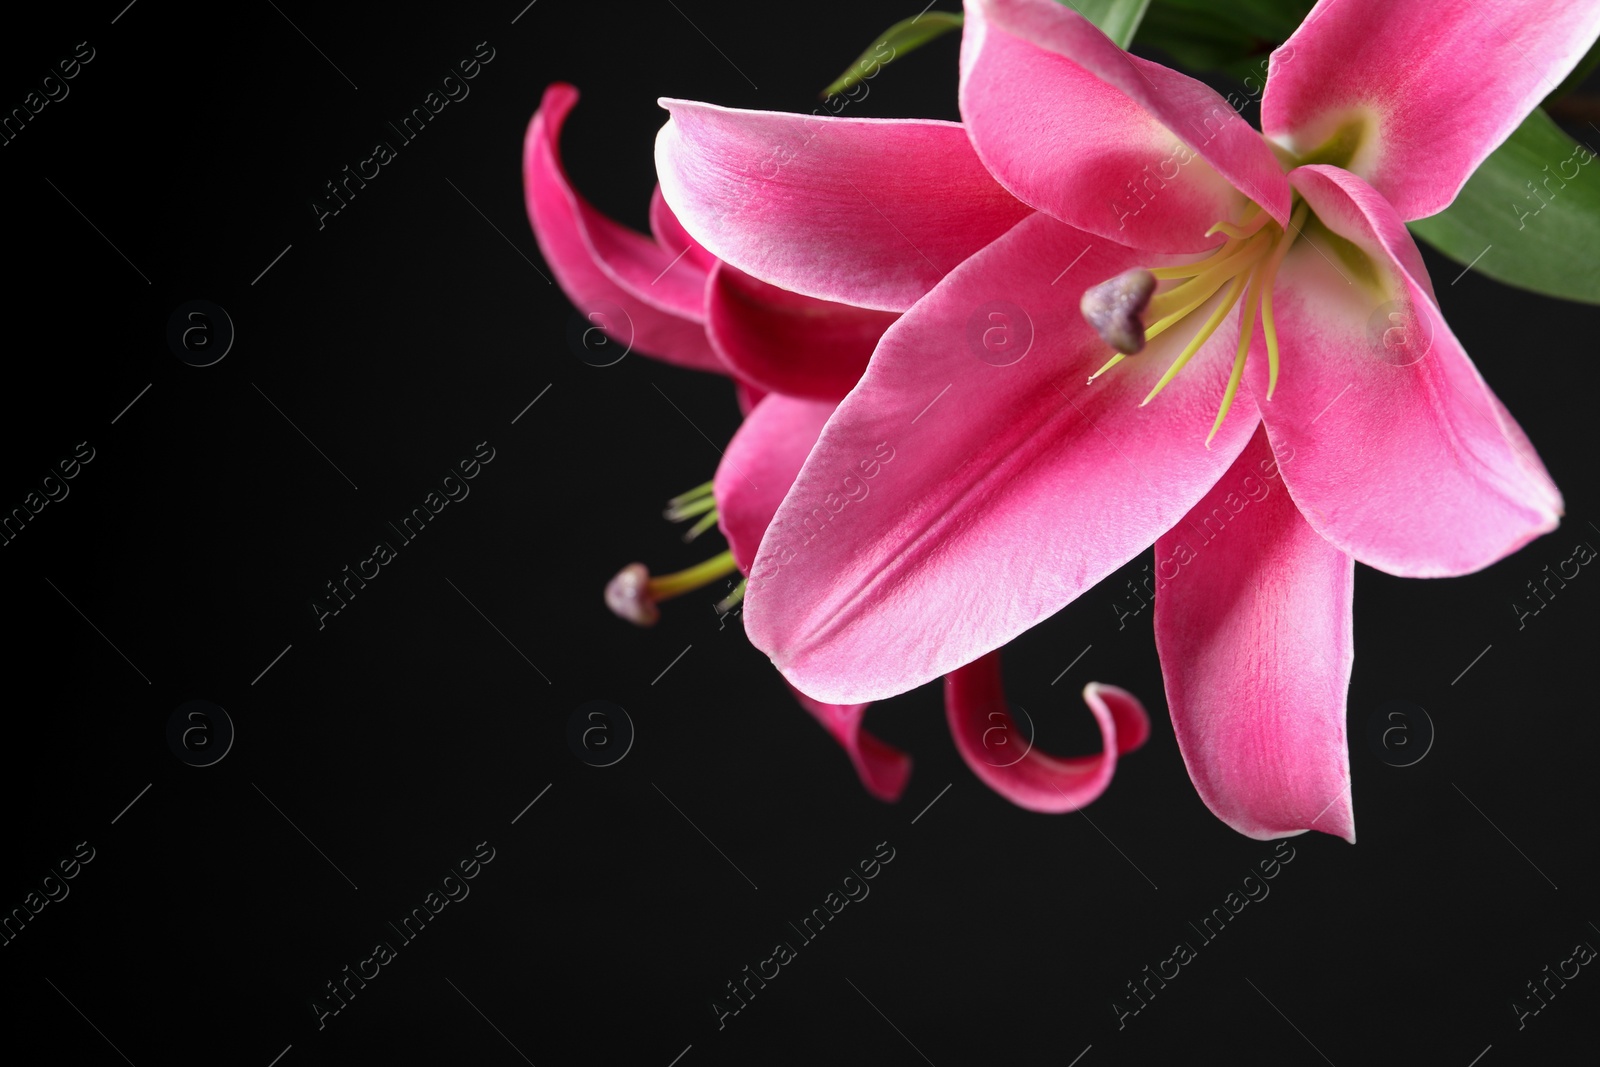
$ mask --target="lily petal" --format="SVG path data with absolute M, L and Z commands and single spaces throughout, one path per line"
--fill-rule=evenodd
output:
M 773 393 L 760 400 L 730 440 L 712 483 L 719 517 L 718 523 L 741 570 L 748 573 L 767 528 L 835 407 L 837 402 L 800 399 Z
M 1317 829 L 1355 842 L 1346 733 L 1346 697 L 1353 659 L 1353 561 L 1309 528 L 1278 478 L 1266 474 L 1275 461 L 1264 432 L 1258 431 L 1227 474 L 1178 526 L 1158 540 L 1154 630 L 1177 741 L 1194 784 L 1207 807 L 1228 825 L 1254 839 L 1273 839 Z
M 741 380 L 735 379 L 736 400 L 742 415 L 748 417 L 760 401 L 767 395 L 766 391 Z
M 1033 746 L 1031 732 L 1018 729 L 1004 696 L 999 652 L 992 652 L 945 676 L 946 713 L 952 737 L 965 762 L 989 787 L 1023 809 L 1046 813 L 1072 812 L 1086 806 L 1104 792 L 1113 777 L 1118 755 L 1140 747 L 1149 736 L 1149 717 L 1136 697 L 1118 687 L 1091 682 L 1083 688 L 1083 697 L 1101 730 L 1103 752 L 1087 757 L 1054 757 Z
M 652 233 L 660 245 L 676 255 L 685 255 L 703 271 L 708 272 L 718 261 L 687 232 L 666 203 L 658 183 L 653 190 L 649 210 L 649 220 Z
M 713 346 L 734 374 L 765 389 L 794 396 L 838 401 L 858 382 L 880 337 L 897 315 L 806 297 L 762 282 L 723 262 L 712 269 L 707 290 L 706 326 Z
M 829 733 L 845 749 L 863 785 L 871 795 L 888 803 L 899 799 L 909 778 L 913 759 L 908 754 L 883 742 L 861 728 L 861 721 L 869 704 L 835 705 L 820 703 L 791 686 L 790 690 L 798 701 Z
M 1195 252 L 1221 242 L 1204 232 L 1218 220 L 1238 220 L 1245 196 L 1263 206 L 1280 223 L 1288 221 L 1289 188 L 1269 147 L 1221 96 L 1201 82 L 1123 51 L 1083 16 L 1055 0 L 968 0 L 962 49 L 960 101 L 963 118 L 980 157 L 1015 196 L 1065 222 L 1120 243 L 1166 252 Z
M 649 238 L 616 223 L 595 210 L 569 184 L 558 154 L 561 127 L 579 97 L 576 88 L 559 82 L 548 87 L 526 133 L 523 161 L 526 205 L 540 249 L 565 293 L 585 316 L 596 322 L 611 338 L 667 362 L 695 369 L 726 373 L 703 329 L 705 269 L 694 264 L 672 262 L 674 255 Z M 606 310 L 607 303 L 621 308 L 628 321 L 618 324 Z
M 1600 35 L 1600 7 L 1589 0 L 1496 0 L 1492 3 L 1464 3 L 1459 0 L 1321 0 L 1290 39 L 1273 54 L 1261 110 L 1263 132 L 1303 157 L 1326 146 L 1331 161 L 1357 172 L 1389 199 L 1404 221 L 1432 215 L 1447 207 L 1476 168 L 1568 74 Z
M 930 120 L 851 119 L 728 109 L 689 101 L 662 99 L 672 118 L 657 135 L 656 160 L 663 195 L 684 225 L 712 254 L 763 280 L 811 297 L 886 311 L 903 311 L 929 290 L 945 273 L 1031 212 L 996 183 L 977 158 L 960 124 Z
M 771 394 L 758 403 L 731 440 L 713 484 L 720 525 L 742 570 L 748 571 L 766 528 L 835 405 Z M 901 795 L 911 770 L 911 757 L 860 728 L 868 703 L 837 705 L 818 701 L 789 685 L 798 702 L 843 746 L 867 791 L 881 800 L 894 801 Z
M 1282 350 L 1281 374 L 1272 398 L 1267 401 L 1267 362 L 1259 337 L 1245 372 L 1291 492 L 1314 529 L 1357 560 L 1400 577 L 1464 575 L 1493 563 L 1559 523 L 1562 498 L 1522 431 L 1491 392 L 1441 315 L 1413 241 L 1388 202 L 1357 176 L 1332 166 L 1307 166 L 1290 175 L 1323 226 L 1348 242 L 1343 251 L 1315 226 L 1292 248 L 1277 278 L 1274 313 Z
M 961 266 L 886 332 L 861 382 L 830 419 L 761 545 L 747 586 L 745 630 L 794 684 L 823 701 L 853 703 L 898 694 L 981 657 L 1050 615 L 1147 547 L 1200 499 L 1247 441 L 1257 421 L 1252 402 L 1242 398 L 1208 450 L 1202 441 L 1220 401 L 1231 358 L 1208 358 L 1235 344 L 1227 324 L 1148 407 L 1138 406 L 1185 340 L 1167 332 L 1089 386 L 1085 381 L 1110 353 L 1077 312 L 1086 284 L 1130 268 L 1143 254 L 1093 238 L 1044 214 L 1035 214 Z

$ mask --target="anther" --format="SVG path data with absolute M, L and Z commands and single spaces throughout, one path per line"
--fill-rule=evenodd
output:
M 1145 346 L 1145 331 L 1141 316 L 1149 304 L 1158 280 L 1148 269 L 1134 268 L 1086 290 L 1080 300 L 1080 309 L 1084 318 L 1105 342 L 1120 353 L 1131 354 L 1139 352 Z

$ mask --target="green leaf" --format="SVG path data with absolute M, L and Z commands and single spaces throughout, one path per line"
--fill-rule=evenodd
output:
M 1183 66 L 1197 70 L 1224 70 L 1241 77 L 1252 72 L 1251 60 L 1262 58 L 1294 33 L 1312 6 L 1311 0 L 1236 0 L 1222 5 L 1213 0 L 1153 0 L 1139 33 L 1139 44 L 1163 49 Z
M 879 69 L 901 56 L 963 25 L 963 15 L 956 13 L 930 11 L 894 24 L 887 30 L 842 74 L 822 91 L 824 97 L 836 95 L 877 74 Z M 1121 47 L 1126 48 L 1137 30 L 1151 0 L 1061 0 L 1089 19 Z
M 1564 133 L 1542 110 L 1536 108 L 1502 146 L 1480 165 L 1450 207 L 1441 213 L 1408 224 L 1413 233 L 1453 259 L 1503 283 L 1553 296 L 1600 305 L 1600 259 L 1594 252 L 1600 245 L 1600 165 L 1594 165 L 1595 152 Z
M 1152 0 L 1061 0 L 1092 22 L 1121 47 L 1125 49 L 1134 37 Z
M 900 56 L 963 25 L 963 15 L 953 13 L 928 11 L 920 15 L 900 21 L 889 28 L 838 78 L 822 91 L 824 97 L 835 95 L 877 74 L 879 69 Z

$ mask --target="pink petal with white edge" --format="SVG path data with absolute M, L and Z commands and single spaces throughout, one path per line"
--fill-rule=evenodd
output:
M 1005 186 L 1024 201 L 1068 223 L 1120 243 L 1167 252 L 1194 252 L 1221 242 L 1204 234 L 1214 221 L 1239 219 L 1245 196 L 1261 204 L 1280 223 L 1288 219 L 1289 190 L 1277 160 L 1265 142 L 1220 95 L 1199 81 L 1123 51 L 1085 18 L 1056 0 L 968 0 L 962 50 L 960 99 L 963 118 L 979 155 Z
M 1313 166 L 1292 171 L 1292 180 L 1323 224 L 1364 252 L 1378 277 L 1371 281 L 1314 229 L 1291 249 L 1278 276 L 1273 306 L 1281 352 L 1281 373 L 1273 396 L 1266 400 L 1268 369 L 1259 331 L 1246 373 L 1291 492 L 1311 525 L 1337 547 L 1372 567 L 1409 578 L 1467 574 L 1497 561 L 1559 523 L 1562 498 L 1521 430 L 1489 389 L 1440 314 L 1413 241 L 1390 205 L 1359 178 L 1336 167 Z
M 815 298 L 888 311 L 902 311 L 926 293 L 944 274 L 1031 212 L 996 182 L 979 161 L 959 124 L 930 120 L 851 119 L 728 109 L 687 101 L 663 99 L 672 117 L 657 137 L 656 162 L 663 195 L 685 227 L 714 255 L 765 281 Z
M 1133 266 L 1141 254 L 1091 237 L 1046 215 L 1036 213 L 957 270 L 886 332 L 861 382 L 828 422 L 761 545 L 747 586 L 746 632 L 795 685 L 822 700 L 847 704 L 898 694 L 981 657 L 1047 617 L 1147 547 L 1209 489 L 1249 438 L 1257 419 L 1252 401 L 1241 397 L 1208 451 L 1202 442 L 1219 406 L 1235 340 L 1227 323 L 1159 397 L 1141 409 L 1139 403 L 1187 339 L 1171 330 L 1091 384 L 1084 383 L 1110 352 L 1079 316 L 1083 288 Z
M 1309 528 L 1275 472 L 1273 451 L 1259 430 L 1226 475 L 1183 521 L 1158 541 L 1154 628 L 1175 734 L 1191 778 L 1207 807 L 1231 827 L 1254 839 L 1273 839 L 1316 829 L 1355 842 L 1346 733 L 1346 698 L 1353 657 L 1353 561 Z
M 699 244 L 680 223 L 667 204 L 658 183 L 653 191 L 649 209 L 649 220 L 652 233 L 661 246 L 676 255 L 683 255 L 703 272 L 708 272 L 719 261 Z
M 766 284 L 723 262 L 712 269 L 707 291 L 707 330 L 713 345 L 732 373 L 765 389 L 787 395 L 838 401 L 858 382 L 880 337 L 897 315 L 807 297 Z
M 693 263 L 672 263 L 674 256 L 650 238 L 621 226 L 599 213 L 571 188 L 558 156 L 560 130 L 579 95 L 570 85 L 551 84 L 531 122 L 525 139 L 523 165 L 527 209 L 539 247 L 562 289 L 582 313 L 615 340 L 670 363 L 701 370 L 725 372 L 703 329 L 705 269 Z M 613 306 L 622 310 L 627 321 L 614 322 Z
M 1568 74 L 1600 35 L 1600 5 L 1588 0 L 1496 0 L 1487 4 L 1454 0 L 1321 0 L 1293 36 L 1273 54 L 1261 110 L 1264 133 L 1302 155 L 1319 148 L 1352 120 L 1365 123 L 1358 153 L 1346 164 L 1390 200 L 1403 220 L 1432 216 L 1449 205 L 1475 169 Z
M 790 689 L 798 701 L 829 733 L 846 751 L 864 787 L 877 799 L 892 803 L 899 799 L 909 778 L 912 760 L 908 754 L 883 742 L 860 728 L 868 703 L 844 706 L 825 704 L 812 699 L 790 685 Z
M 1102 752 L 1092 756 L 1063 758 L 1050 755 L 1033 746 L 1032 732 L 1018 727 L 1004 697 L 999 652 L 991 652 L 945 677 L 945 701 L 948 724 L 959 752 L 971 770 L 993 790 L 1023 809 L 1045 813 L 1062 813 L 1078 810 L 1096 799 L 1111 783 L 1118 755 L 1138 748 L 1149 736 L 1149 719 L 1140 701 L 1123 689 L 1090 681 L 1081 692 L 1102 734 Z
M 801 399 L 771 393 L 756 404 L 729 443 L 713 480 L 713 494 L 718 507 L 719 523 L 741 570 L 747 574 L 770 522 L 836 406 L 836 402 Z

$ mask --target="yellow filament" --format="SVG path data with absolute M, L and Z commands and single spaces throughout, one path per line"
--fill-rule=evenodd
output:
M 693 526 L 684 534 L 683 539 L 686 543 L 694 540 L 717 523 L 719 516 L 717 509 L 712 508 Z
M 1269 369 L 1268 401 L 1272 398 L 1279 372 L 1279 351 L 1272 306 L 1273 287 L 1276 274 L 1294 238 L 1287 232 L 1279 245 L 1274 249 L 1262 270 L 1263 282 L 1263 293 L 1261 306 L 1264 342 L 1267 350 Z M 1309 205 L 1303 200 L 1291 216 L 1289 227 L 1291 233 L 1298 235 L 1309 210 Z
M 1208 300 L 1228 281 L 1235 276 L 1234 272 L 1222 269 L 1230 266 L 1237 267 L 1238 257 L 1234 256 L 1197 279 L 1161 295 L 1169 297 L 1180 294 L 1189 294 L 1185 303 L 1158 319 L 1147 328 L 1145 334 L 1147 341 L 1175 325 Z M 1259 261 L 1261 252 L 1268 246 L 1257 246 L 1256 250 L 1242 268 L 1236 270 L 1241 275 Z M 1272 236 L 1269 232 L 1266 236 L 1270 245 Z
M 1175 308 L 1182 307 L 1186 314 L 1218 289 L 1223 282 L 1254 265 L 1271 247 L 1274 236 L 1272 232 L 1255 234 L 1232 254 L 1193 276 L 1191 280 L 1156 296 L 1150 301 L 1149 312 L 1156 319 L 1166 318 Z
M 1213 296 L 1228 279 L 1223 278 L 1218 280 L 1208 288 L 1195 295 L 1188 303 L 1153 323 L 1145 332 L 1146 340 L 1152 339 L 1178 323 Z
M 1261 292 L 1262 278 L 1259 272 L 1252 280 L 1241 311 L 1241 323 L 1240 338 L 1232 369 L 1221 405 L 1213 426 L 1205 441 L 1208 449 L 1231 407 L 1241 380 L 1253 334 L 1257 302 Z
M 709 496 L 713 490 L 713 481 L 708 481 L 696 487 L 671 499 L 668 503 L 668 508 L 675 508 L 702 497 Z
M 1091 383 L 1101 375 L 1124 359 L 1125 355 L 1121 353 L 1117 353 L 1105 364 L 1090 376 L 1088 380 Z
M 1268 350 L 1269 366 L 1268 400 L 1276 384 L 1278 368 L 1276 330 L 1271 315 L 1271 296 L 1276 274 L 1294 238 L 1285 231 L 1277 241 L 1264 262 L 1256 268 L 1245 300 L 1238 347 L 1225 393 L 1212 428 L 1206 439 L 1207 449 L 1220 428 L 1235 398 L 1247 360 L 1255 322 L 1256 305 L 1259 298 L 1263 319 L 1263 331 Z M 1290 219 L 1290 230 L 1297 234 L 1308 212 L 1308 205 L 1302 201 Z
M 1234 278 L 1224 299 L 1142 402 L 1141 407 L 1146 405 L 1171 381 L 1187 362 L 1211 336 L 1238 301 L 1246 281 L 1246 275 L 1241 273 Z
M 720 615 L 725 615 L 741 602 L 746 591 L 747 579 L 742 579 L 726 597 L 715 605 L 716 612 Z
M 1259 230 L 1268 220 L 1270 216 L 1253 202 L 1250 206 L 1252 210 L 1241 224 L 1236 225 L 1223 221 L 1219 221 L 1206 231 L 1205 237 L 1218 232 L 1222 232 L 1233 238 L 1240 239 L 1249 237 Z
M 1269 382 L 1266 399 L 1271 400 L 1275 388 L 1279 370 L 1279 353 L 1272 307 L 1272 292 L 1269 286 L 1263 297 L 1261 308 L 1263 324 L 1263 332 L 1269 364 Z
M 649 594 L 657 601 L 663 601 L 700 588 L 739 569 L 730 549 L 699 564 L 675 573 L 651 578 L 648 583 Z
M 1260 312 L 1269 364 L 1269 400 L 1276 385 L 1279 353 L 1271 299 L 1276 275 L 1291 244 L 1309 214 L 1309 205 L 1302 201 L 1295 206 L 1286 229 L 1278 227 L 1258 205 L 1253 205 L 1241 223 L 1218 222 L 1207 233 L 1224 232 L 1229 236 L 1223 245 L 1201 260 L 1180 267 L 1158 268 L 1150 272 L 1159 279 L 1187 279 L 1150 299 L 1146 311 L 1155 320 L 1143 331 L 1148 341 L 1176 325 L 1227 285 L 1225 296 L 1139 405 L 1144 407 L 1159 394 L 1210 339 L 1230 312 L 1243 300 L 1237 348 L 1224 394 L 1212 427 L 1204 442 L 1209 449 L 1237 396 L 1254 335 L 1256 315 Z M 1090 383 L 1126 358 L 1119 352 L 1090 377 Z
M 664 513 L 665 517 L 672 521 L 679 521 L 714 510 L 716 506 L 715 496 L 708 494 L 701 497 L 679 504 L 670 504 Z
M 1238 249 L 1240 242 L 1231 237 L 1214 251 L 1202 259 L 1191 263 L 1150 269 L 1150 273 L 1159 280 L 1172 280 L 1192 277 L 1200 273 L 1206 268 L 1234 254 Z

